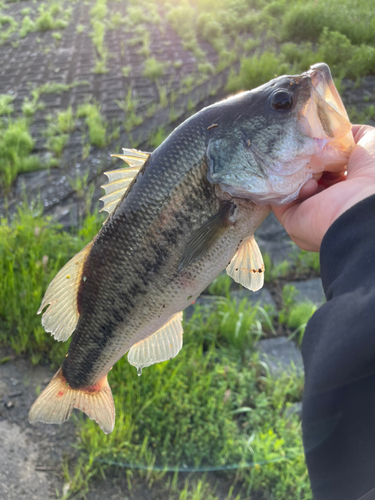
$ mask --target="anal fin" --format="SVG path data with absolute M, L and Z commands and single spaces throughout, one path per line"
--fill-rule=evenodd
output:
M 252 236 L 244 241 L 226 269 L 227 274 L 243 286 L 253 291 L 259 290 L 264 285 L 264 272 L 265 270 L 262 256 L 259 247 L 255 240 L 254 236 Z
M 115 419 L 115 409 L 111 391 L 106 376 L 93 387 L 84 389 L 76 390 L 71 388 L 64 377 L 60 368 L 54 376 L 49 384 L 39 396 L 32 406 L 29 413 L 29 419 L 30 423 L 41 422 L 51 424 L 61 424 L 69 418 L 74 408 L 78 409 L 84 412 L 90 419 L 95 420 L 106 434 L 113 431 Z
M 73 257 L 59 272 L 51 282 L 45 294 L 38 312 L 39 315 L 48 304 L 49 306 L 42 316 L 42 324 L 46 331 L 52 333 L 56 340 L 61 341 L 67 340 L 74 330 L 79 319 L 79 315 L 77 305 L 77 295 L 82 273 L 83 266 L 94 242 L 90 242 L 84 249 Z
M 183 316 L 181 311 L 174 316 L 159 330 L 144 340 L 132 346 L 128 354 L 128 360 L 130 364 L 135 366 L 139 372 L 143 368 L 153 364 L 171 359 L 176 356 L 182 347 L 183 339 L 182 316 Z

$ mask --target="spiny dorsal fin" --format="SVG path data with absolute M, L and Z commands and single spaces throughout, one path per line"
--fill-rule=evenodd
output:
M 128 354 L 128 360 L 130 364 L 136 367 L 139 372 L 143 368 L 153 364 L 171 359 L 176 356 L 182 347 L 183 338 L 182 317 L 182 312 L 179 312 L 174 316 L 159 330 L 144 340 L 132 346 Z
M 150 154 L 135 150 L 129 149 L 123 149 L 123 155 L 110 155 L 112 156 L 121 158 L 131 166 L 128 168 L 120 169 L 108 172 L 105 172 L 109 180 L 108 184 L 101 186 L 105 189 L 106 193 L 100 200 L 103 201 L 104 205 L 100 211 L 106 211 L 111 214 L 125 193 L 128 187 L 143 166 Z
M 134 149 L 129 149 L 123 148 L 123 154 L 121 155 L 112 155 L 110 156 L 118 157 L 122 159 L 127 163 L 128 163 L 130 167 L 142 167 L 151 153 L 139 151 Z
M 42 324 L 46 332 L 50 332 L 59 341 L 64 341 L 68 339 L 73 332 L 79 319 L 79 315 L 77 307 L 77 297 L 78 289 L 82 273 L 83 266 L 94 242 L 90 242 L 84 249 L 73 257 L 59 272 L 51 282 L 45 294 L 37 314 L 40 314 L 45 307 L 49 304 L 49 306 L 42 316 Z
M 51 424 L 61 424 L 69 418 L 74 408 L 81 410 L 91 419 L 96 421 L 104 432 L 107 434 L 113 431 L 115 420 L 115 409 L 112 394 L 106 376 L 101 380 L 92 388 L 75 389 L 71 388 L 64 377 L 60 368 L 54 376 L 49 384 L 33 404 L 29 413 L 29 419 L 30 423 L 41 422 Z
M 239 249 L 226 269 L 228 275 L 243 286 L 253 291 L 256 291 L 263 287 L 264 279 L 264 273 L 265 269 L 262 256 L 259 248 L 253 235 L 251 237 L 244 241 Z

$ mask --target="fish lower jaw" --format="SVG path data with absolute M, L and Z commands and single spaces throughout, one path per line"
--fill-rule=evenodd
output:
M 255 183 L 251 182 L 247 185 L 236 187 L 225 185 L 220 185 L 223 190 L 238 198 L 245 198 L 250 199 L 255 203 L 259 205 L 281 205 L 289 203 L 297 199 L 301 188 L 307 181 L 313 177 L 314 172 L 308 168 L 308 159 L 305 160 L 299 170 L 290 175 L 279 173 L 269 172 L 267 179 L 258 180 L 258 185 L 254 185 Z

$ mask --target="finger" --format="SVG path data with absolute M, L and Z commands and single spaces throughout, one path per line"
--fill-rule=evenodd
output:
M 286 205 L 271 205 L 271 207 L 275 215 L 279 221 L 283 224 L 284 224 L 284 222 L 285 214 L 289 211 L 295 206 L 300 204 L 300 200 L 298 200 Z
M 313 179 L 309 179 L 300 190 L 299 199 L 303 200 L 308 198 L 314 194 L 315 194 L 318 188 L 318 184 L 317 180 Z
M 357 144 L 366 133 L 373 131 L 375 131 L 374 127 L 368 126 L 370 125 L 364 125 L 358 124 L 352 126 L 352 131 L 355 143 Z

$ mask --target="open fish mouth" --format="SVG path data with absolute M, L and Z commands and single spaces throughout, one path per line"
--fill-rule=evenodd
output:
M 309 172 L 338 171 L 345 169 L 351 150 L 355 146 L 351 131 L 351 124 L 344 106 L 333 81 L 329 67 L 324 62 L 314 65 L 305 73 L 311 77 L 311 97 L 300 114 L 299 123 L 302 133 L 308 137 L 313 138 L 316 144 L 316 151 L 311 157 L 308 167 Z

